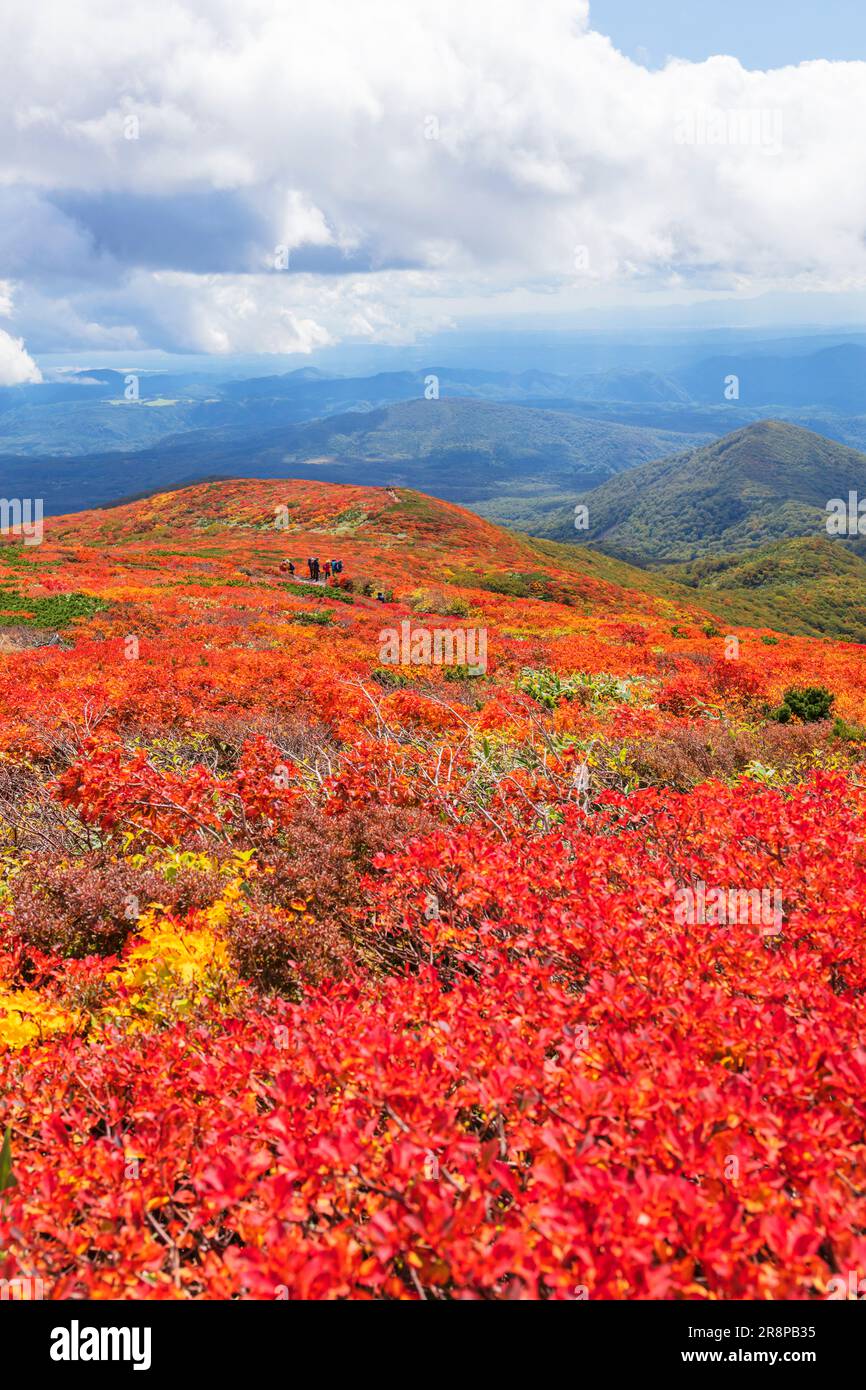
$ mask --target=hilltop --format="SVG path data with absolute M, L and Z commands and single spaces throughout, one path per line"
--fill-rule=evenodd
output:
M 866 496 L 866 455 L 794 425 L 768 420 L 746 427 L 698 449 L 637 467 L 584 495 L 581 499 L 590 509 L 590 528 L 584 535 L 585 542 L 638 564 L 684 561 L 768 544 L 790 537 L 825 534 L 827 500 L 847 496 L 850 488 Z
M 565 640 L 577 630 L 598 632 L 613 619 L 644 621 L 665 643 L 671 629 L 697 630 L 724 621 L 804 634 L 862 640 L 864 632 L 856 595 L 866 596 L 866 565 L 848 550 L 827 540 L 647 571 L 603 552 L 509 531 L 457 505 L 404 488 L 363 487 L 302 480 L 213 480 L 97 510 L 48 520 L 43 545 L 0 547 L 0 616 L 7 643 L 35 644 L 33 632 L 61 630 L 66 616 L 88 619 L 104 634 L 140 622 L 152 634 L 165 598 L 174 595 L 166 637 L 200 623 L 218 593 L 223 604 L 213 641 L 225 642 L 224 627 L 253 620 L 286 623 L 315 596 L 325 602 L 329 590 L 300 591 L 308 555 L 343 559 L 346 591 L 327 601 L 342 600 L 342 631 L 364 630 L 367 642 L 381 591 L 405 611 L 467 611 L 513 633 L 546 632 Z M 288 590 L 279 564 L 288 557 L 297 563 L 296 592 Z
M 248 588 L 272 605 L 285 578 L 278 569 L 282 559 L 293 558 L 304 576 L 307 555 L 342 559 L 358 602 L 383 589 L 406 601 L 422 586 L 479 598 L 543 601 L 550 622 L 565 618 L 559 609 L 571 609 L 582 614 L 631 612 L 681 618 L 692 606 L 689 590 L 660 576 L 650 576 L 616 559 L 508 531 L 455 504 L 404 488 L 363 487 L 296 480 L 215 480 L 101 509 L 49 520 L 43 546 L 0 549 L 0 561 L 13 554 L 15 576 L 55 573 L 74 559 L 76 578 L 85 573 L 96 594 L 110 593 L 114 584 L 134 576 L 137 589 L 150 582 L 155 589 L 229 585 Z

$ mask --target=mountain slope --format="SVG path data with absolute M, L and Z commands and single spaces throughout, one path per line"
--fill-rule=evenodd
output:
M 805 635 L 866 642 L 866 563 L 846 547 L 825 539 L 789 541 L 743 554 L 711 557 L 655 569 L 639 568 L 603 551 L 508 531 L 457 505 L 403 488 L 366 488 L 297 480 L 216 480 L 50 521 L 49 536 L 64 551 L 79 544 L 123 567 L 157 555 L 159 566 L 183 561 L 214 585 L 248 574 L 266 586 L 279 577 L 278 562 L 288 554 L 296 560 L 302 577 L 307 554 L 344 558 L 349 576 L 372 592 L 387 590 L 405 597 L 421 586 L 426 592 L 453 593 L 458 605 L 467 591 L 518 600 L 543 600 L 551 616 L 558 606 L 583 614 L 648 615 L 665 624 L 712 626 L 712 620 Z M 45 546 L 18 559 L 18 570 L 37 572 L 54 561 Z
M 823 537 L 789 539 L 742 554 L 706 558 L 663 568 L 665 576 L 694 588 L 701 603 L 728 623 L 770 627 L 783 632 L 866 643 L 866 562 L 851 549 Z
M 48 521 L 41 545 L 0 543 L 0 1091 L 4 1096 L 0 1276 L 10 1285 L 31 1270 L 53 1300 L 518 1300 L 820 1298 L 858 1252 L 866 1205 L 857 1188 L 866 1118 L 862 1047 L 866 664 L 850 645 L 740 630 L 736 648 L 669 579 L 581 549 L 509 534 L 456 506 L 412 491 L 285 480 L 220 481 Z M 337 584 L 289 581 L 279 562 L 314 555 L 344 560 Z M 839 718 L 777 719 L 791 687 L 818 683 L 827 690 L 797 705 Z M 732 1149 L 745 1159 L 738 1182 L 718 1178 Z
M 148 554 L 201 566 L 214 581 L 236 577 L 241 565 L 264 581 L 279 578 L 278 564 L 286 555 L 295 558 L 302 576 L 307 553 L 343 558 L 348 576 L 377 588 L 409 593 L 419 583 L 542 600 L 587 612 L 598 604 L 607 612 L 653 612 L 665 619 L 689 612 L 693 621 L 705 621 L 705 610 L 694 607 L 690 589 L 660 574 L 649 574 L 608 556 L 508 531 L 455 504 L 402 488 L 362 487 L 286 479 L 211 481 L 94 511 L 56 518 L 47 523 L 49 539 L 64 551 L 79 544 L 121 566 Z M 51 561 L 52 552 L 44 547 L 18 561 L 36 568 Z
M 577 538 L 635 563 L 648 564 L 691 560 L 701 556 L 737 552 L 790 537 L 825 534 L 827 500 L 846 496 L 851 488 L 866 496 L 866 455 L 795 426 L 764 420 L 689 453 L 643 465 L 594 489 L 578 499 L 589 507 L 589 529 Z

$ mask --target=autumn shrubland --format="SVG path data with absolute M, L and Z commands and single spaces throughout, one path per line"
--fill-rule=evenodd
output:
M 119 507 L 49 520 L 43 545 L 0 548 L 0 591 L 11 595 L 0 653 L 0 1139 L 0 1277 L 40 1277 L 50 1298 L 642 1299 L 824 1298 L 833 1276 L 866 1266 L 865 779 L 866 671 L 860 646 L 724 625 L 689 589 L 577 550 L 509 534 L 457 507 L 403 490 L 247 480 L 204 484 Z M 405 622 L 487 631 L 484 672 L 382 662 L 380 632 Z M 781 921 L 720 920 L 679 910 L 696 885 L 779 894 Z M 285 581 L 281 559 L 342 558 L 342 589 Z

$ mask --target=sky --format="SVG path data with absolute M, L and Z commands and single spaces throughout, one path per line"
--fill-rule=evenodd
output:
M 866 279 L 866 6 L 836 0 L 795 8 L 772 0 L 710 4 L 600 0 L 442 0 L 423 6 L 388 0 L 139 0 L 129 7 L 110 0 L 46 0 L 27 6 L 7 4 L 0 60 L 0 385 L 39 379 L 41 363 L 61 353 L 83 362 L 157 353 L 308 358 L 351 345 L 399 348 L 469 325 L 580 324 L 698 312 L 704 321 L 861 322 Z
M 844 61 L 866 58 L 866 8 L 861 0 L 825 0 L 809 5 L 796 0 L 785 6 L 770 0 L 592 0 L 591 15 L 592 25 L 610 37 L 620 51 L 647 67 L 661 67 L 671 57 L 699 63 L 719 53 L 735 56 L 746 69 L 771 69 L 817 59 Z

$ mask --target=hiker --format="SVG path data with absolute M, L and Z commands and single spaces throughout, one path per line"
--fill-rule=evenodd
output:
M 340 560 L 334 560 L 332 563 L 332 571 L 334 574 L 338 574 L 342 573 L 343 569 L 343 562 Z
M 280 566 L 280 572 L 287 573 L 292 577 L 295 573 L 295 567 L 293 561 L 286 559 L 282 559 Z
M 288 571 L 291 576 L 294 576 L 295 572 L 295 566 L 292 560 L 288 560 Z
M 311 575 L 314 582 L 318 582 L 320 577 L 320 563 L 318 557 L 313 557 L 311 564 Z
M 312 558 L 308 558 L 307 564 L 308 566 L 310 580 L 314 579 L 314 561 Z
M 325 581 L 327 581 L 330 579 L 332 571 L 332 563 L 327 560 L 324 564 L 323 572 Z

